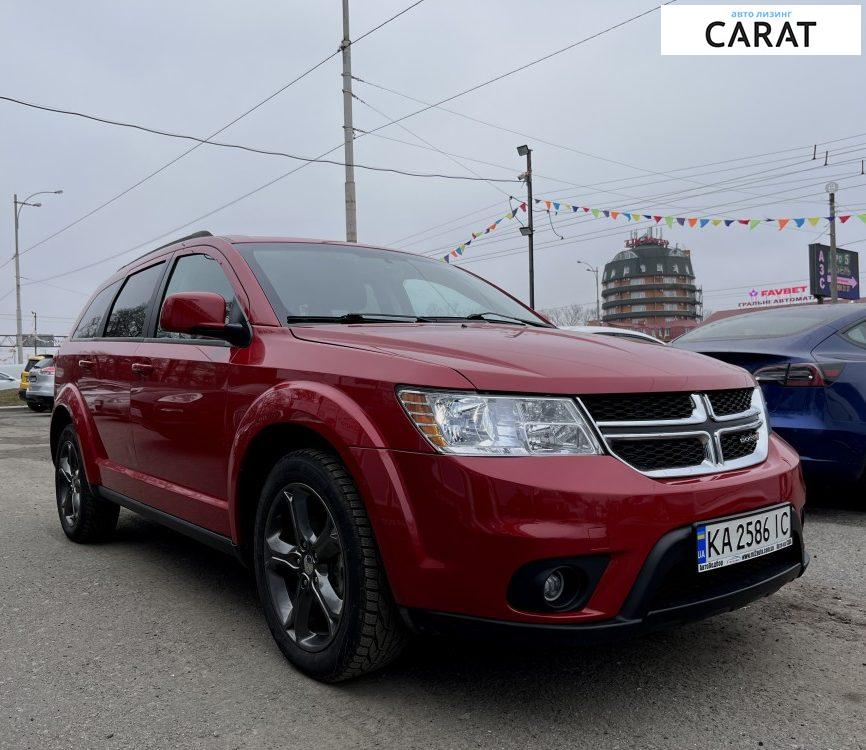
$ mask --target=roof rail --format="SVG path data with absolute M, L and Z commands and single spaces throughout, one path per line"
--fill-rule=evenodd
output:
M 124 268 L 147 256 L 156 251 L 184 241 L 194 239 L 214 236 L 210 231 L 202 230 L 173 240 L 148 251 L 142 255 L 138 256 L 132 260 L 121 266 L 119 270 Z

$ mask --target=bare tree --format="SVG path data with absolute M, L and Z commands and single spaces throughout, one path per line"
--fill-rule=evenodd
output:
M 569 326 L 585 325 L 595 317 L 595 309 L 594 305 L 571 304 L 553 308 L 546 309 L 539 311 L 544 315 L 553 323 L 558 327 Z

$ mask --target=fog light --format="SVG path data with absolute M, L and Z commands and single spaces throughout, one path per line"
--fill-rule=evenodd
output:
M 553 603 L 557 601 L 563 593 L 565 586 L 565 579 L 561 570 L 555 570 L 545 579 L 543 587 L 543 595 L 546 602 Z

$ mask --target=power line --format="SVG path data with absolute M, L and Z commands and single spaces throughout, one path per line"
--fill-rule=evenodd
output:
M 203 141 L 198 143 L 133 184 L 69 224 L 45 238 L 25 249 L 21 254 L 25 254 L 83 221 L 119 199 L 179 161 L 209 141 L 270 101 L 341 53 L 341 49 L 337 48 L 334 52 L 327 56 L 232 120 L 214 132 Z M 350 43 L 354 45 L 421 4 L 425 0 L 418 0 L 372 28 Z
M 165 237 L 196 222 L 267 188 L 303 168 L 313 162 L 309 161 L 288 172 L 201 216 L 146 242 L 139 244 L 119 253 L 115 253 L 99 260 L 41 280 L 34 280 L 27 283 L 39 283 L 44 280 L 50 280 L 96 266 L 103 262 L 125 255 L 154 241 Z M 600 31 L 557 51 L 481 83 L 443 100 L 439 104 L 452 100 L 516 73 L 600 36 L 657 10 L 659 6 L 655 6 L 646 11 Z M 379 131 L 390 125 L 407 119 L 429 108 L 428 107 L 379 126 L 369 133 Z M 316 158 L 320 159 L 343 146 L 342 142 Z M 677 0 L 668 0 L 667 5 Z
M 769 180 L 782 178 L 823 168 L 823 164 L 818 166 L 800 170 L 796 170 L 751 180 L 745 184 L 757 184 Z M 760 194 L 754 194 L 755 197 L 768 197 L 781 194 L 795 188 L 800 183 L 810 183 L 811 178 L 807 177 L 803 179 L 779 183 L 778 187 L 784 188 L 783 190 Z M 733 188 L 722 188 L 686 196 L 688 198 L 692 198 L 721 193 L 731 192 Z M 639 201 L 651 202 L 673 194 L 669 192 L 635 199 Z M 429 255 L 435 255 L 442 250 L 449 249 L 453 245 L 449 244 L 424 251 L 420 254 Z M 687 207 L 685 211 L 704 212 L 711 211 L 716 206 L 710 206 L 692 209 Z M 583 216 L 573 218 L 571 221 L 565 220 L 564 225 L 579 223 L 588 219 Z M 744 201 L 740 200 L 718 204 L 719 207 L 736 206 Z M 742 179 L 759 175 L 766 175 L 767 170 L 750 174 L 742 175 L 738 179 Z M 506 241 L 509 237 L 488 240 L 485 244 L 489 245 L 494 243 Z M 768 204 L 757 204 L 733 210 L 743 210 L 747 208 L 759 207 Z M 840 162 L 833 166 L 859 161 L 860 158 Z M 857 174 L 839 178 L 840 179 L 849 179 L 861 175 Z M 692 192 L 698 188 L 692 188 L 678 192 Z M 722 181 L 721 185 L 730 181 Z M 780 167 L 776 169 L 783 169 L 787 167 Z M 812 181 L 811 184 L 819 184 Z
M 705 174 L 717 174 L 722 172 L 726 172 L 746 169 L 754 167 L 777 163 L 780 161 L 791 162 L 774 169 L 784 169 L 801 164 L 808 163 L 812 159 L 790 161 L 798 157 L 787 157 L 783 159 L 774 159 L 722 169 L 696 173 L 694 176 L 701 176 Z M 433 226 L 426 229 L 403 237 L 390 243 L 399 246 L 407 240 L 420 235 L 424 235 L 440 227 L 453 223 L 464 216 L 462 216 Z M 578 186 L 590 188 L 595 187 L 597 188 L 612 182 L 622 182 L 628 180 L 640 179 L 636 176 L 628 178 L 619 178 L 588 185 Z M 670 180 L 664 179 L 630 185 L 629 189 L 660 184 L 662 184 Z M 759 158 L 766 155 L 770 155 L 775 152 L 770 152 L 766 154 L 758 154 L 747 157 L 739 157 L 714 163 L 718 164 L 727 163 L 748 158 L 750 159 Z M 669 193 L 662 193 L 654 196 L 639 198 L 635 196 L 628 196 L 630 200 L 646 202 L 657 198 L 663 196 L 669 195 Z M 448 234 L 451 230 L 447 230 L 426 238 L 414 240 L 405 244 L 410 245 L 429 240 L 433 238 L 444 234 Z M 551 197 L 569 193 L 570 191 L 564 189 L 547 193 Z M 698 168 L 703 165 L 678 168 L 673 170 L 669 170 L 670 173 Z M 562 200 L 589 200 L 590 198 L 586 196 L 576 196 L 569 198 L 567 197 Z M 752 174 L 740 175 L 737 179 L 744 179 L 755 174 L 766 174 L 766 170 Z M 862 133 L 857 135 L 839 139 L 836 142 L 843 140 L 849 140 L 856 137 L 861 137 Z M 841 151 L 837 153 L 833 152 L 834 156 L 844 155 L 853 151 Z M 463 215 L 468 216 L 474 213 L 479 213 L 490 207 L 481 207 L 478 211 Z M 855 144 L 855 149 L 865 145 L 866 143 Z M 465 224 L 455 228 L 455 230 L 470 225 Z M 683 192 L 690 192 L 696 189 L 694 187 Z M 787 176 L 784 174 L 776 175 L 777 178 Z M 796 147 L 796 150 L 807 148 L 806 146 L 801 147 Z M 601 190 L 601 193 L 607 193 L 612 191 Z M 691 211 L 693 209 L 682 209 Z
M 230 143 L 184 134 L 161 130 L 142 125 L 103 118 L 79 112 L 54 108 L 0 95 L 0 100 L 6 101 L 49 112 L 75 116 L 109 125 L 133 129 L 170 138 L 194 141 L 201 145 L 233 149 L 262 155 L 282 157 L 297 161 L 345 166 L 346 162 L 316 157 L 308 157 L 281 151 L 272 150 L 239 144 Z M 487 177 L 414 172 L 392 168 L 354 163 L 353 167 L 371 171 L 391 173 L 414 177 L 509 183 L 516 183 L 517 179 L 508 179 Z
M 657 5 L 633 16 L 583 38 L 555 51 L 467 88 L 457 93 L 423 107 L 382 125 L 368 132 L 371 134 L 391 125 L 395 124 L 442 105 L 493 84 L 577 47 L 657 11 L 661 6 L 673 4 L 678 0 L 668 0 L 660 5 Z

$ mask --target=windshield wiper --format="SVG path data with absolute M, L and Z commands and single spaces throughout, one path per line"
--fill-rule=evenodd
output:
M 347 324 L 371 322 L 419 322 L 419 318 L 409 315 L 404 315 L 381 313 L 358 313 L 354 312 L 338 316 L 322 316 L 314 315 L 310 316 L 296 315 L 287 316 L 286 320 L 288 324 L 309 322 L 316 323 L 328 323 Z
M 479 312 L 464 316 L 464 320 L 482 320 L 494 322 L 511 322 L 524 325 L 528 325 L 540 327 L 550 327 L 549 325 L 539 320 L 524 319 L 519 317 L 511 316 L 494 312 Z

